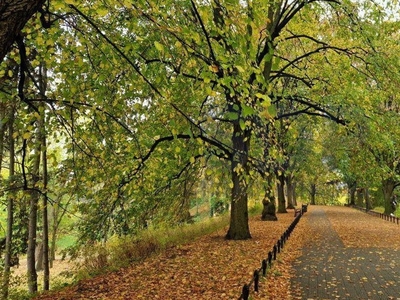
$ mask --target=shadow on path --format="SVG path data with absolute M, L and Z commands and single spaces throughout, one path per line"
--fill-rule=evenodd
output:
M 331 224 L 324 210 L 320 208 L 313 208 L 303 220 L 310 223 L 311 233 L 315 241 L 305 246 L 301 257 L 294 263 L 295 275 L 291 282 L 293 299 L 392 299 L 400 299 L 400 250 L 384 248 L 345 248 L 341 240 Z M 400 237 L 400 231 L 395 233 Z

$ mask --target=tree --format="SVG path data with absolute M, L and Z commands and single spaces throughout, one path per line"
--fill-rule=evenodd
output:
M 13 218 L 14 210 L 14 196 L 15 194 L 13 190 L 15 185 L 14 183 L 15 169 L 15 147 L 13 135 L 14 133 L 14 117 L 15 111 L 13 105 L 9 110 L 9 116 L 8 121 L 6 124 L 8 128 L 8 133 L 9 151 L 10 155 L 9 160 L 9 183 L 10 192 L 8 193 L 7 210 L 7 228 L 6 235 L 5 252 L 4 269 L 4 273 L 1 292 L 2 298 L 7 299 L 9 291 L 8 289 L 10 278 L 10 273 L 11 261 L 13 253 L 13 234 L 14 216 Z M 0 143 L 3 144 L 3 140 L 0 140 Z
M 11 46 L 19 35 L 21 31 L 24 27 L 26 23 L 30 20 L 35 13 L 42 10 L 42 6 L 45 2 L 45 0 L 14 0 L 10 1 L 3 1 L 0 4 L 1 19 L 0 20 L 0 60 L 1 62 L 9 51 Z
M 307 92 L 305 88 L 298 88 L 296 94 L 279 91 L 284 85 L 280 81 L 289 78 L 293 81 L 289 86 L 310 86 L 309 79 L 304 72 L 290 74 L 290 70 L 301 70 L 309 56 L 332 51 L 338 52 L 343 51 L 308 35 L 291 33 L 287 28 L 304 11 L 322 10 L 329 8 L 336 9 L 336 1 L 305 1 L 271 3 L 229 2 L 214 1 L 208 4 L 189 1 L 168 4 L 168 10 L 153 3 L 136 3 L 131 6 L 118 5 L 108 6 L 99 3 L 91 6 L 70 6 L 73 12 L 82 18 L 64 18 L 65 23 L 78 30 L 79 43 L 70 43 L 77 37 L 65 32 L 65 50 L 71 45 L 77 48 L 61 52 L 65 57 L 59 61 L 74 60 L 77 66 L 76 71 L 64 64 L 54 67 L 55 74 L 64 74 L 65 80 L 57 87 L 66 97 L 50 100 L 63 106 L 55 112 L 68 124 L 70 136 L 79 150 L 93 158 L 93 162 L 110 171 L 115 177 L 108 174 L 103 177 L 114 180 L 106 193 L 113 193 L 111 186 L 117 186 L 117 196 L 110 208 L 110 214 L 132 190 L 131 184 L 147 165 L 156 149 L 169 148 L 168 143 L 180 150 L 184 140 L 199 140 L 204 144 L 205 152 L 199 156 L 214 155 L 230 163 L 231 177 L 231 221 L 227 236 L 231 239 L 249 239 L 247 196 L 251 168 L 257 168 L 264 159 L 258 151 L 254 152 L 252 147 L 254 130 L 262 127 L 276 116 L 275 106 L 286 101 L 297 104 L 297 110 L 335 117 L 305 96 Z M 124 132 L 139 145 L 147 145 L 149 152 L 133 150 L 131 146 L 126 146 L 133 151 L 124 158 L 130 157 L 134 162 L 129 171 L 112 168 L 111 159 L 106 164 L 95 148 L 113 150 L 114 141 L 123 139 Z M 282 43 L 289 41 L 291 46 L 303 40 L 307 43 L 306 51 L 288 55 Z M 157 130 L 160 134 L 149 136 L 147 120 L 160 121 L 166 130 Z M 93 123 L 92 131 L 101 132 L 96 141 L 87 129 L 83 132 L 75 123 L 82 124 L 91 119 Z M 113 119 L 114 124 L 107 130 L 99 119 Z M 86 121 L 74 120 L 73 113 L 85 114 Z M 229 139 L 220 138 L 215 129 L 231 134 Z M 105 94 L 113 100 L 107 105 L 97 99 L 104 99 Z M 196 156 L 197 147 L 193 147 L 186 160 Z M 101 98 L 95 99 L 94 90 L 106 92 Z M 76 86 L 82 73 L 88 80 Z M 141 88 L 137 91 L 124 88 L 133 84 Z M 57 1 L 53 6 L 57 9 L 66 8 Z M 103 75 L 107 72 L 114 75 L 112 80 Z M 89 42 L 101 46 L 97 49 L 89 46 Z M 165 127 L 165 115 L 172 119 Z M 112 128 L 114 137 L 104 133 Z M 262 11 L 268 11 L 268 23 Z M 96 192 L 95 198 L 106 196 Z M 179 20 L 171 15 L 185 16 Z M 110 87 L 109 92 L 104 91 L 106 86 Z M 287 117 L 287 112 L 278 117 Z M 124 114 L 132 118 L 120 117 Z

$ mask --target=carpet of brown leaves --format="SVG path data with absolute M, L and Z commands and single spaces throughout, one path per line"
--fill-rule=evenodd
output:
M 322 207 L 326 212 L 329 219 L 332 225 L 346 247 L 367 248 L 372 247 L 383 248 L 400 249 L 400 241 L 399 237 L 400 231 L 400 226 L 392 222 L 387 221 L 358 210 L 352 208 L 342 207 Z
M 36 300 L 63 299 L 204 299 L 239 299 L 243 285 L 251 280 L 254 270 L 260 268 L 262 260 L 268 257 L 268 252 L 272 250 L 277 241 L 294 219 L 294 213 L 289 209 L 287 214 L 278 214 L 279 221 L 273 222 L 261 221 L 259 217 L 255 217 L 250 220 L 250 227 L 252 239 L 244 241 L 228 241 L 224 239 L 226 229 L 196 240 L 189 244 L 170 249 L 164 253 L 150 257 L 143 262 L 118 271 L 82 281 L 76 285 L 59 291 L 41 295 Z M 275 262 L 267 277 L 260 282 L 260 291 L 257 296 L 252 292 L 253 298 L 262 299 L 270 298 L 274 299 L 277 293 L 288 295 L 289 291 L 290 269 L 288 265 L 293 257 L 298 254 L 300 247 L 293 247 L 299 236 L 295 231 L 302 226 L 301 221 Z
M 243 285 L 251 280 L 254 270 L 260 268 L 262 261 L 294 219 L 293 210 L 288 210 L 288 214 L 278 214 L 278 222 L 263 222 L 257 217 L 250 219 L 250 226 L 252 239 L 244 241 L 228 241 L 224 239 L 226 229 L 196 240 L 189 244 L 170 249 L 164 253 L 152 256 L 141 263 L 134 264 L 127 268 L 80 282 L 74 286 L 55 292 L 44 294 L 35 299 L 39 300 L 61 299 L 65 300 L 72 299 L 238 299 Z M 390 227 L 384 232 L 390 232 L 395 229 L 400 230 L 397 225 L 366 214 L 351 208 L 343 207 L 318 207 L 324 209 L 332 225 L 337 232 L 346 247 L 367 247 L 373 242 L 374 247 L 399 247 L 400 241 L 395 234 L 382 234 L 381 227 Z M 291 266 L 294 259 L 300 256 L 302 247 L 318 237 L 312 235 L 305 213 L 280 254 L 265 278 L 261 279 L 259 293 L 251 292 L 252 299 L 291 299 L 290 280 L 294 273 Z M 308 209 L 311 213 L 316 207 L 309 206 Z

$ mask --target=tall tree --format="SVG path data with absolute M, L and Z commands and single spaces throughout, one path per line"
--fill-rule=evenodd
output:
M 323 54 L 328 51 L 345 51 L 300 31 L 294 35 L 288 25 L 300 19 L 303 11 L 309 11 L 308 18 L 314 16 L 311 11 L 336 10 L 338 1 L 328 0 L 314 1 L 242 2 L 214 1 L 207 3 L 188 1 L 168 4 L 168 10 L 156 3 L 140 2 L 129 5 L 118 4 L 111 6 L 99 3 L 88 6 L 75 4 L 69 7 L 82 18 L 65 18 L 65 23 L 79 29 L 79 43 L 66 42 L 67 47 L 72 44 L 81 51 L 62 52 L 71 57 L 60 60 L 76 61 L 76 71 L 62 63 L 57 72 L 69 71 L 62 84 L 68 94 L 61 104 L 77 112 L 81 106 L 87 119 L 93 119 L 93 130 L 102 132 L 96 142 L 86 129 L 79 137 L 83 143 L 78 147 L 103 168 L 109 163 L 104 163 L 95 149 L 99 147 L 113 150 L 113 143 L 121 135 L 104 135 L 104 125 L 99 126 L 99 118 L 112 118 L 141 147 L 143 151 L 132 150 L 133 165 L 118 174 L 116 168 L 111 171 L 116 176 L 107 178 L 119 179 L 118 193 L 115 204 L 122 201 L 122 195 L 132 191 L 130 184 L 149 162 L 156 149 L 170 148 L 167 143 L 180 150 L 184 148 L 181 140 L 200 140 L 205 151 L 201 155 L 194 145 L 186 159 L 211 154 L 226 160 L 230 164 L 231 176 L 231 222 L 227 235 L 229 239 L 249 239 L 247 198 L 250 173 L 264 158 L 252 150 L 252 138 L 254 130 L 263 126 L 275 117 L 277 104 L 285 101 L 296 102 L 298 110 L 335 117 L 305 97 L 306 93 L 296 95 L 280 92 L 283 78 L 292 78 L 293 85 L 311 86 L 312 80 L 303 72 L 290 74 L 294 70 L 308 69 L 308 57 L 314 54 Z M 282 43 L 294 41 L 307 45 L 304 52 L 288 55 Z M 105 91 L 104 86 L 112 86 L 108 93 L 110 104 L 98 101 L 93 91 Z M 160 122 L 162 127 L 151 138 L 148 131 L 143 130 L 151 118 L 154 129 Z M 71 125 L 71 138 L 77 141 L 80 128 Z M 77 86 L 75 82 L 83 73 L 89 79 Z M 230 134 L 229 140 L 218 133 L 222 131 Z M 106 71 L 114 75 L 112 80 L 105 76 Z M 63 5 L 57 2 L 54 7 L 59 10 Z M 88 107 L 97 109 L 88 115 Z M 119 205 L 110 205 L 113 212 Z M 146 145 L 149 150 L 144 152 L 142 145 Z M 89 44 L 99 45 L 98 50 Z M 166 127 L 166 117 L 170 118 Z M 136 90 L 132 84 L 141 88 Z M 184 18 L 170 17 L 179 15 Z
M 3 299 L 7 299 L 9 291 L 10 273 L 11 262 L 13 251 L 13 236 L 14 214 L 14 198 L 15 192 L 14 190 L 15 186 L 14 179 L 15 173 L 15 152 L 14 129 L 15 110 L 12 104 L 9 109 L 9 113 L 7 125 L 8 129 L 9 161 L 9 189 L 7 205 L 7 223 L 6 238 L 5 249 L 4 272 L 1 293 Z

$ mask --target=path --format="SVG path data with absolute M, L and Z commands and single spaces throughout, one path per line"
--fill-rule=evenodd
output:
M 294 263 L 295 275 L 291 282 L 292 286 L 293 299 L 400 299 L 400 251 L 397 245 L 385 247 L 346 247 L 332 224 L 327 212 L 321 207 L 316 207 L 307 212 L 307 217 L 303 218 L 302 222 L 309 222 L 315 242 L 306 244 L 303 249 L 303 255 Z M 388 222 L 361 212 L 347 217 L 353 221 L 347 230 L 347 236 L 356 240 L 364 238 L 360 236 L 364 233 L 369 234 L 362 228 L 354 228 L 358 225 L 363 226 L 363 222 L 355 222 L 354 218 L 370 218 L 369 221 L 376 222 Z M 394 232 L 400 240 L 400 229 L 393 223 Z M 353 210 L 345 207 L 343 215 Z M 382 223 L 382 227 L 387 231 L 387 225 Z M 385 236 L 384 231 L 381 236 Z M 374 244 L 373 239 L 370 244 Z

